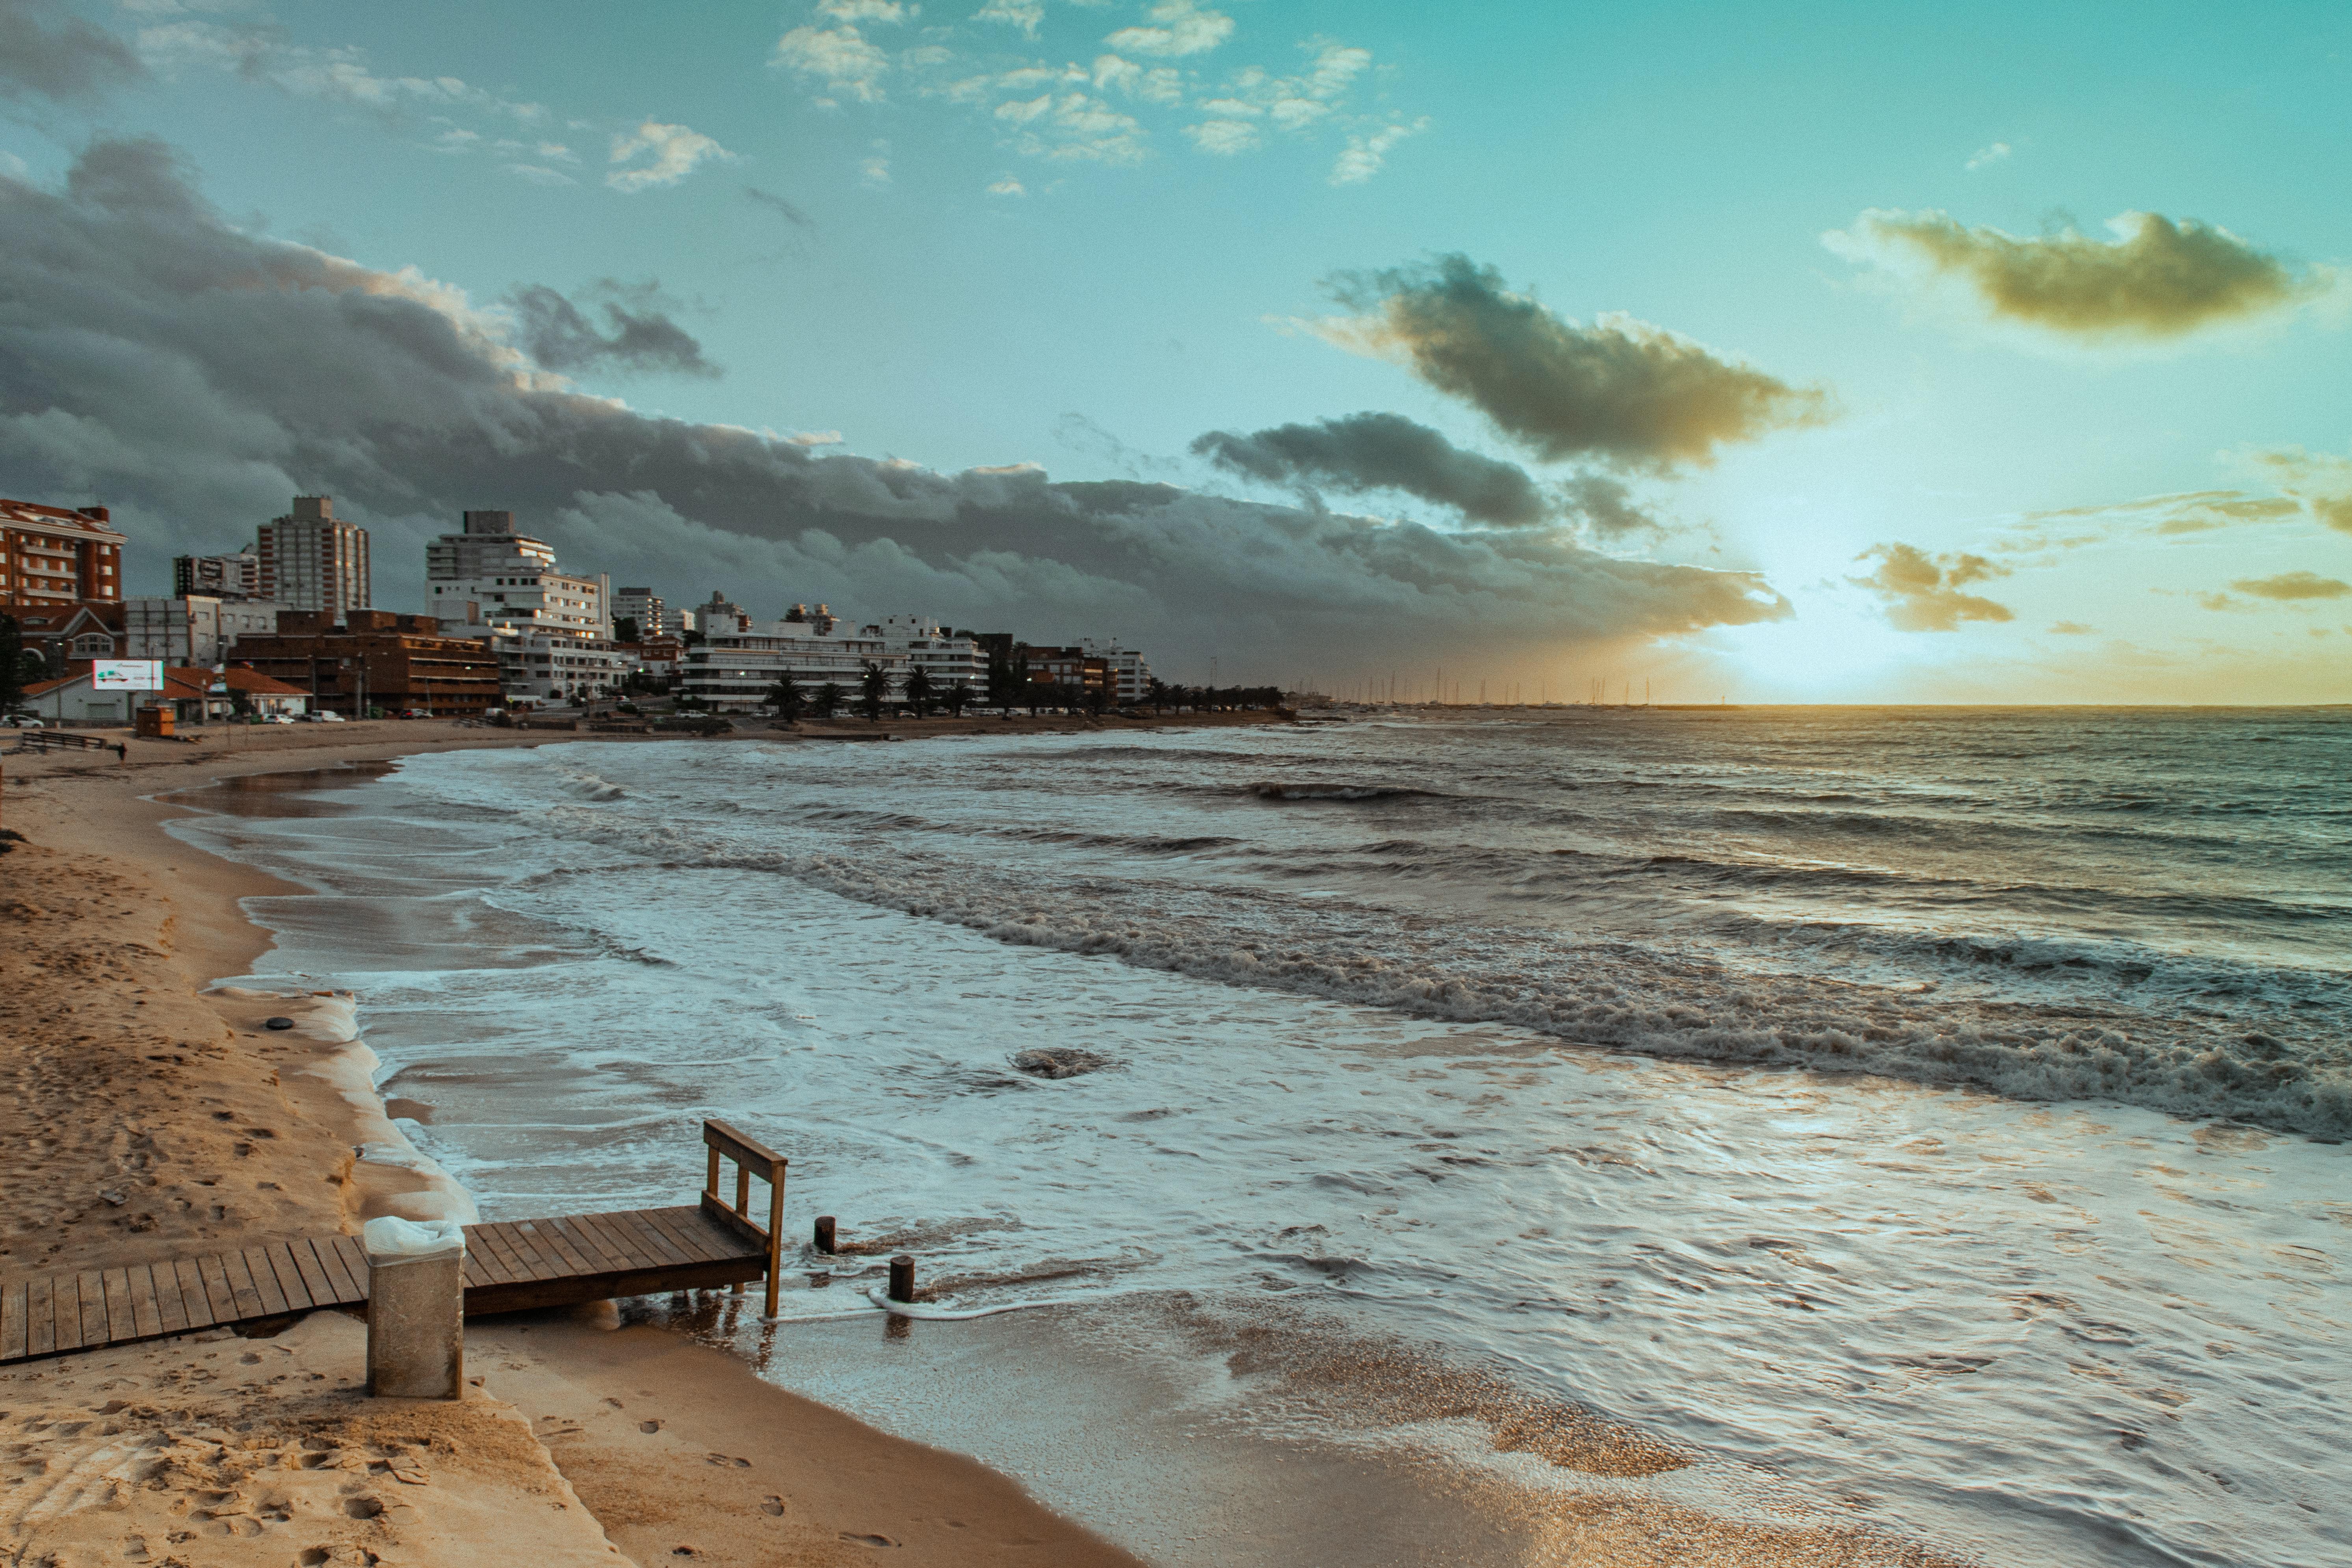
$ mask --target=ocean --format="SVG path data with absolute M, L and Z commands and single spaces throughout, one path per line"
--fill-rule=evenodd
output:
M 723 1116 L 790 1156 L 793 1235 L 823 1212 L 876 1253 L 798 1260 L 780 1325 L 688 1313 L 685 1326 L 746 1346 L 766 1374 L 905 1434 L 979 1455 L 1121 1542 L 1167 1563 L 1606 1561 L 1637 1539 L 1666 1561 L 1761 1561 L 1791 1531 L 1874 1562 L 2314 1564 L 2352 1562 L 2344 1390 L 2352 1384 L 2352 713 L 2331 710 L 1575 710 L 1343 713 L 1296 725 L 936 738 L 894 743 L 561 743 L 192 793 L 184 837 L 314 889 L 252 907 L 281 937 L 263 973 L 354 987 L 392 1107 L 494 1217 L 682 1201 L 699 1181 L 698 1119 Z M 913 1251 L 952 1317 L 890 1327 L 865 1297 L 889 1250 Z

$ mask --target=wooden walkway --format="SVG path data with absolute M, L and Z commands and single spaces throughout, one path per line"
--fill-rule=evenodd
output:
M 783 1160 L 719 1122 L 704 1125 L 709 1155 L 706 1190 L 697 1205 L 466 1226 L 465 1312 L 473 1316 L 766 1279 L 768 1312 L 774 1312 L 780 1259 L 778 1238 L 785 1167 Z M 134 1265 L 0 1277 L 0 1364 L 332 1308 L 364 1308 L 370 1270 L 360 1237 L 337 1234 Z M 749 1180 L 755 1173 L 769 1184 L 771 1200 L 765 1226 L 749 1218 Z M 732 1205 L 718 1195 L 720 1156 L 735 1161 L 739 1174 Z

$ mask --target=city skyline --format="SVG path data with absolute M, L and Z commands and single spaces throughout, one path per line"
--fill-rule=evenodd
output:
M 294 493 L 328 492 L 403 569 L 375 596 L 408 608 L 407 563 L 466 509 L 507 508 L 571 563 L 687 603 L 711 589 L 1134 640 L 1174 679 L 1379 680 L 1394 668 L 1577 696 L 1595 679 L 1649 681 L 1659 700 L 2352 700 L 2352 441 L 2344 365 L 2352 217 L 2308 189 L 2352 147 L 2340 114 L 2352 22 L 2318 5 L 1907 18 L 1848 6 L 1792 24 L 1754 6 L 1664 6 L 1611 20 L 1511 11 L 1450 26 L 1391 5 L 1006 3 L 923 8 L 881 0 L 709 8 L 690 29 L 612 8 L 559 30 L 520 9 L 487 29 L 456 10 L 29 5 L 7 59 L 4 281 L 29 321 L 0 330 L 14 384 L 0 443 L 10 494 L 114 510 L 133 587 L 162 589 L 170 555 L 235 551 Z

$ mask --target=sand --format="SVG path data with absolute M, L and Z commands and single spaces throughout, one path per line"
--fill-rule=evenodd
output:
M 63 1568 L 92 1563 L 425 1563 L 464 1568 L 655 1561 L 754 1565 L 868 1562 L 878 1550 L 905 1563 L 1131 1564 L 1135 1560 L 1040 1506 L 1013 1482 L 962 1457 L 899 1440 L 762 1383 L 739 1358 L 659 1329 L 611 1330 L 611 1311 L 475 1321 L 467 1332 L 472 1397 L 452 1405 L 364 1397 L 364 1324 L 342 1312 L 314 1312 L 271 1340 L 217 1331 L 10 1366 L 0 1377 L 0 1560 Z M 247 972 L 270 942 L 239 912 L 238 899 L 301 889 L 178 844 L 160 826 L 179 812 L 151 796 L 228 776 L 382 761 L 443 748 L 541 744 L 557 736 L 414 721 L 212 731 L 199 743 L 131 741 L 128 760 L 79 752 L 5 758 L 0 821 L 14 836 L 0 860 L 0 1118 L 20 1130 L 0 1232 L 0 1273 L 127 1263 L 287 1237 L 352 1231 L 377 1214 L 464 1215 L 465 1196 L 427 1162 L 398 1158 L 399 1135 L 370 1088 L 348 997 L 211 985 Z

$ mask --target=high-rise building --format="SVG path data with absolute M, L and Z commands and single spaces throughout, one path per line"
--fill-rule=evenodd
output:
M 667 611 L 664 601 L 646 587 L 624 587 L 616 590 L 613 597 L 612 613 L 614 621 L 634 620 L 636 624 L 639 640 L 660 636 L 679 629 Z
M 71 510 L 0 499 L 0 606 L 32 609 L 68 609 L 82 602 L 114 603 L 121 599 L 121 558 L 125 537 L 111 528 L 107 507 Z
M 515 531 L 512 512 L 501 510 L 464 511 L 462 531 L 439 536 L 426 546 L 429 612 L 450 626 L 511 626 L 551 635 L 610 639 L 609 577 L 562 574 L 551 544 Z
M 249 544 L 244 551 L 208 556 L 184 555 L 173 558 L 173 595 L 177 597 L 201 596 L 230 601 L 255 599 L 259 596 L 259 562 L 257 549 Z
M 352 610 L 370 608 L 372 602 L 368 536 L 365 529 L 333 516 L 331 497 L 297 496 L 290 512 L 261 526 L 257 545 L 258 595 L 299 611 L 316 612 L 339 619 Z
M 1139 702 L 1148 694 L 1152 678 L 1149 668 L 1139 650 L 1121 647 L 1111 639 L 1083 638 L 1080 646 L 1088 656 L 1103 659 L 1108 667 L 1114 692 L 1118 701 L 1125 703 Z

